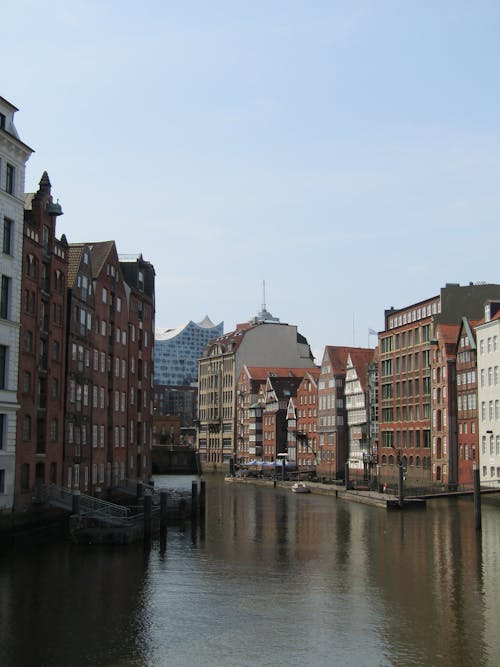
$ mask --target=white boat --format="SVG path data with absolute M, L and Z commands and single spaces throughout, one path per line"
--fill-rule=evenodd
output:
M 304 482 L 298 481 L 293 484 L 292 489 L 291 489 L 293 493 L 310 493 L 310 489 L 309 488 Z

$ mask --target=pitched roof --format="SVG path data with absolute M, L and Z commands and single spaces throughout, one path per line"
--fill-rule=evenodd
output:
M 112 250 L 116 248 L 114 241 L 104 241 L 100 242 L 94 242 L 70 244 L 70 247 L 83 247 L 88 246 L 91 254 L 92 264 L 92 277 L 95 278 L 100 274 Z
M 375 350 L 374 348 L 362 348 L 342 346 L 325 346 L 325 354 L 327 354 L 331 364 L 333 373 L 345 373 L 347 360 L 349 354 L 366 353 L 371 356 L 370 362 L 373 358 Z
M 68 287 L 74 287 L 76 279 L 80 266 L 83 253 L 84 245 L 78 245 L 70 244 L 68 248 Z
M 375 350 L 373 349 L 357 348 L 353 348 L 348 354 L 354 367 L 363 391 L 366 390 L 368 366 L 373 361 Z
M 444 344 L 446 356 L 449 358 L 456 356 L 456 349 L 457 341 L 461 325 L 459 324 L 438 324 L 436 332 L 439 338 Z
M 278 399 L 287 398 L 296 395 L 299 386 L 303 378 L 289 376 L 287 377 L 268 377 L 268 381 L 271 385 Z

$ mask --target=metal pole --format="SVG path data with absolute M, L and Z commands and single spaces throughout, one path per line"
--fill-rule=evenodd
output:
M 475 524 L 476 530 L 481 530 L 481 506 L 480 483 L 480 479 L 479 464 L 473 464 L 473 473 L 474 493 L 473 491 L 474 499 L 474 504 Z
M 398 467 L 398 489 L 399 503 L 399 507 L 402 508 L 404 504 L 404 490 L 403 469 L 403 465 L 400 463 Z

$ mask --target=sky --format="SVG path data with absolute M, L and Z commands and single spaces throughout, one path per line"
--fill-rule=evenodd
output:
M 26 191 L 35 191 L 44 169 L 49 173 L 53 195 L 64 208 L 56 230 L 71 242 L 115 240 L 119 254 L 142 253 L 156 270 L 156 328 L 166 329 L 208 316 L 229 331 L 260 311 L 265 280 L 267 309 L 284 322 L 297 325 L 310 344 L 319 362 L 325 345 L 375 345 L 376 339 L 367 331 L 384 329 L 384 309 L 403 307 L 437 294 L 446 283 L 500 282 L 499 250 L 500 230 L 500 5 L 499 1 L 427 0 L 205 1 L 129 0 L 17 0 L 2 7 L 1 37 L 5 63 L 0 76 L 0 95 L 19 108 L 14 120 L 21 139 L 35 150 L 27 165 Z

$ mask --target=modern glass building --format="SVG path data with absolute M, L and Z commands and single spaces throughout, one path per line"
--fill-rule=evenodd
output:
M 155 342 L 154 355 L 155 371 L 154 384 L 159 385 L 171 385 L 188 386 L 198 381 L 198 359 L 204 349 L 211 340 L 223 335 L 223 321 L 215 326 L 207 316 L 202 322 L 196 323 L 192 321 L 178 328 L 155 332 Z

